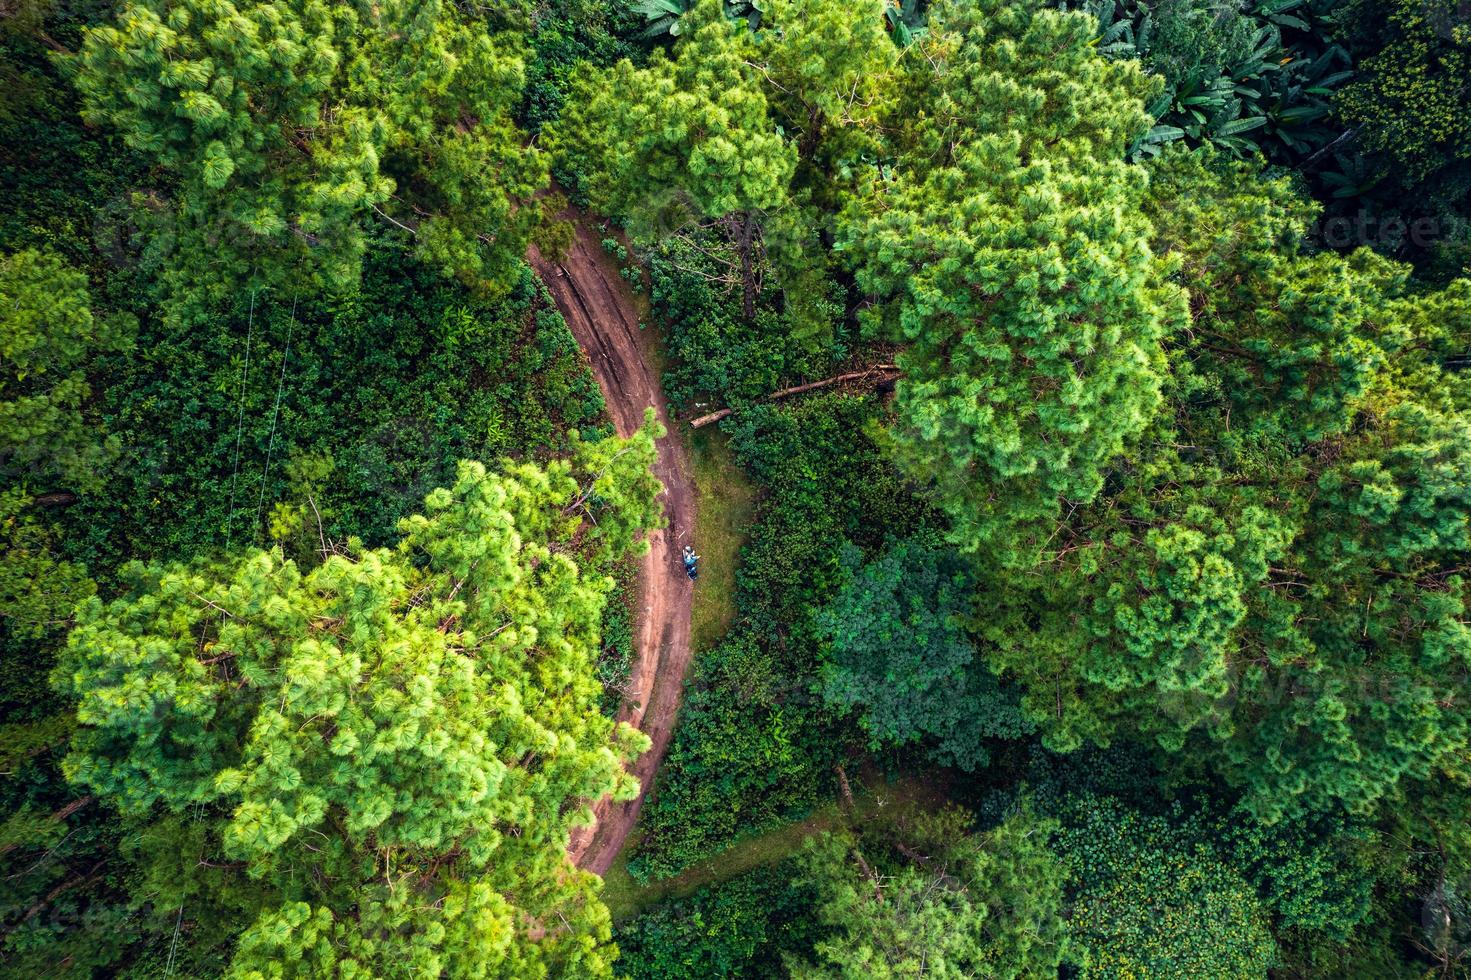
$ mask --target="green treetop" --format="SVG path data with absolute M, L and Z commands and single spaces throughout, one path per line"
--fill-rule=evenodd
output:
M 884 27 L 884 4 L 870 0 L 856 4 L 822 0 L 777 0 L 765 7 L 756 55 L 769 103 L 784 132 L 795 135 L 799 158 L 804 164 L 822 156 L 822 168 L 850 166 L 859 152 L 877 148 L 875 131 L 898 54 Z M 808 176 L 816 183 L 825 175 L 814 173 Z
M 38 514 L 37 497 L 49 493 L 55 501 L 98 488 L 120 448 L 83 409 L 91 395 L 86 370 L 96 358 L 131 347 L 134 327 L 128 318 L 94 314 L 86 276 L 50 253 L 28 250 L 0 257 L 0 553 L 0 614 L 17 633 L 35 634 L 65 622 L 77 600 L 91 593 L 93 586 L 82 567 L 54 558 L 55 532 Z M 39 683 L 33 662 L 29 658 L 8 674 L 18 687 L 31 688 Z
M 763 13 L 762 30 L 753 36 L 744 21 L 726 18 L 720 0 L 702 0 L 683 16 L 672 55 L 656 49 L 642 69 L 627 61 L 580 77 L 560 120 L 548 132 L 548 145 L 579 181 L 596 209 L 625 220 L 637 241 L 650 242 L 677 235 L 715 260 L 718 279 L 741 292 L 745 317 L 753 320 L 766 268 L 775 272 L 798 343 L 808 343 L 832 330 L 824 254 L 818 239 L 819 206 L 835 207 L 842 174 L 851 172 L 861 154 L 875 151 L 878 108 L 896 52 L 883 30 L 883 5 L 869 2 L 856 7 L 833 0 L 784 0 Z
M 547 143 L 570 161 L 586 181 L 585 189 L 597 210 L 638 220 L 655 220 L 656 213 L 670 206 L 690 213 L 697 219 L 720 218 L 733 213 L 775 209 L 785 201 L 795 154 L 769 123 L 767 97 L 750 62 L 756 46 L 743 22 L 726 19 L 719 0 L 702 0 L 681 20 L 682 32 L 672 57 L 656 49 L 643 69 L 624 59 L 606 71 L 582 75 Z
M 97 356 L 128 349 L 132 343 L 132 325 L 127 319 L 93 314 L 86 276 L 49 253 L 30 250 L 0 257 L 0 478 L 8 485 L 23 486 L 36 492 L 58 488 L 53 483 L 72 489 L 92 488 L 100 481 L 102 468 L 118 451 L 115 443 L 99 436 L 96 425 L 83 417 L 82 405 L 92 394 L 83 369 Z
M 80 727 L 64 767 L 69 777 L 116 804 L 130 820 L 184 821 L 200 829 L 188 838 L 201 867 L 225 870 L 225 879 L 178 913 L 206 920 L 230 908 L 247 919 L 231 969 L 238 976 L 607 975 L 609 923 L 591 876 L 572 870 L 564 856 L 570 827 L 588 818 L 588 802 L 608 793 L 625 800 L 638 790 L 621 765 L 648 745 L 644 736 L 601 715 L 594 664 L 602 606 L 612 581 L 577 564 L 586 508 L 596 487 L 604 554 L 624 554 L 656 519 L 653 432 L 648 427 L 609 457 L 602 443 L 544 467 L 511 464 L 499 475 L 463 462 L 455 486 L 429 494 L 424 513 L 404 520 L 396 549 L 338 549 L 310 571 L 265 550 L 206 564 L 127 566 L 128 592 L 116 601 L 84 603 L 54 679 L 61 691 L 77 698 Z M 158 848 L 144 863 L 173 860 L 169 848 Z
M 986 2 L 937 6 L 928 35 L 906 53 L 903 91 L 894 109 L 897 161 L 873 172 L 868 191 L 844 211 L 838 246 L 851 252 L 861 286 L 885 300 L 870 321 L 905 346 L 892 443 L 899 465 L 934 492 L 953 520 L 955 540 L 970 550 L 984 546 L 1023 564 L 1044 538 L 1063 501 L 1088 501 L 1101 490 L 1104 468 L 1147 423 L 1158 406 L 1165 365 L 1160 344 L 1185 316 L 1182 293 L 1162 280 L 1167 267 L 1149 251 L 1150 224 L 1139 212 L 1148 181 L 1144 171 L 1123 161 L 1123 146 L 1148 122 L 1142 105 L 1151 85 L 1133 63 L 1109 63 L 1091 45 L 1092 20 L 1083 15 Z
M 422 257 L 493 293 L 509 286 L 507 271 L 520 259 L 534 215 L 529 196 L 545 183 L 544 162 L 524 143 L 509 119 L 523 80 L 519 39 L 451 3 L 396 0 L 369 5 L 300 0 L 183 1 L 137 0 L 123 7 L 114 24 L 90 30 L 76 62 L 85 118 L 118 128 L 129 144 L 147 153 L 178 180 L 171 210 L 173 249 L 165 276 L 173 297 L 202 303 L 220 298 L 245 280 L 300 283 L 293 275 L 302 269 L 334 287 L 355 281 L 369 222 L 409 230 Z
M 932 754 L 939 762 L 972 771 L 989 763 L 986 738 L 1019 738 L 1033 730 L 1011 690 L 1001 688 L 994 674 L 982 664 L 963 624 L 973 602 L 975 582 L 957 556 L 915 539 L 893 542 L 880 557 L 860 567 L 861 552 L 850 545 L 842 550 L 843 584 L 834 600 L 823 609 L 817 621 L 826 638 L 820 675 L 824 700 L 843 711 L 855 710 L 874 747 L 932 740 Z
M 1184 153 L 1163 155 L 1155 170 L 1157 246 L 1178 260 L 1195 321 L 1170 349 L 1169 408 L 1140 436 L 1130 456 L 1108 469 L 1109 490 L 1059 523 L 1035 567 L 996 572 L 983 583 L 980 614 L 991 666 L 1022 682 L 1025 706 L 1058 750 L 1143 733 L 1169 751 L 1186 748 L 1244 790 L 1246 807 L 1269 822 L 1304 810 L 1340 807 L 1363 812 L 1397 793 L 1401 782 L 1463 771 L 1470 719 L 1458 694 L 1471 676 L 1463 572 L 1471 546 L 1471 504 L 1462 477 L 1471 465 L 1463 380 L 1439 366 L 1471 325 L 1471 283 L 1428 294 L 1412 290 L 1404 270 L 1372 255 L 1304 256 L 1295 237 L 1301 212 L 1281 185 L 1263 184 L 1248 164 L 1219 168 Z
M 1037 819 L 1025 807 L 986 834 L 970 833 L 968 814 L 954 810 L 923 816 L 884 847 L 846 832 L 814 837 L 801 857 L 801 880 L 818 893 L 815 916 L 829 934 L 815 945 L 813 962 L 790 962 L 792 976 L 803 978 L 950 978 L 973 977 L 1020 978 L 1055 974 L 1065 949 L 1062 918 L 1063 880 L 1056 854 L 1047 845 L 1053 822 Z

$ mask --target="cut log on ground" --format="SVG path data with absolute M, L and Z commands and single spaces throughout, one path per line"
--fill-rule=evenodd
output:
M 879 364 L 855 371 L 849 372 L 818 381 L 800 385 L 774 392 L 767 396 L 767 401 L 773 401 L 840 383 L 870 379 L 880 383 L 898 378 L 901 373 L 895 364 Z M 727 408 L 694 419 L 690 424 L 692 428 L 698 428 L 728 418 L 736 410 Z

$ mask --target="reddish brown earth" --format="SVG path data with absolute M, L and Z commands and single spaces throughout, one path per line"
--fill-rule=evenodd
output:
M 691 658 L 690 634 L 692 587 L 682 568 L 681 548 L 692 541 L 695 517 L 695 488 L 686 451 L 673 434 L 665 399 L 649 354 L 649 339 L 639 331 L 637 308 L 631 291 L 585 221 L 578 220 L 574 245 L 562 262 L 549 261 L 533 246 L 527 255 L 590 362 L 618 435 L 627 437 L 641 426 L 646 408 L 652 406 L 670 433 L 658 441 L 654 471 L 664 488 L 660 498 L 668 526 L 649 535 L 650 546 L 639 571 L 639 602 L 634 633 L 636 650 L 619 718 L 648 734 L 653 746 L 630 766 L 642 786 L 638 798 L 621 804 L 604 797 L 595 806 L 596 824 L 573 833 L 568 854 L 577 865 L 600 875 L 608 871 L 632 828 L 669 744 Z

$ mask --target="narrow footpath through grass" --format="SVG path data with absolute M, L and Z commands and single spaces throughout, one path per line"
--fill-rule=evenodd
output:
M 627 871 L 628 856 L 636 849 L 636 829 L 621 854 L 604 878 L 604 899 L 616 923 L 632 917 L 651 906 L 668 899 L 686 896 L 707 885 L 728 880 L 762 866 L 774 864 L 797 852 L 810 835 L 847 826 L 899 819 L 912 812 L 937 808 L 945 803 L 945 792 L 938 783 L 916 776 L 907 776 L 891 784 L 876 777 L 854 787 L 854 804 L 851 811 L 835 799 L 812 812 L 807 818 L 754 837 L 742 839 L 720 853 L 690 867 L 678 875 L 641 885 Z
M 689 433 L 689 443 L 699 504 L 693 545 L 701 556 L 699 580 L 696 585 L 692 612 L 691 641 L 696 655 L 718 644 L 736 616 L 736 574 L 741 549 L 746 540 L 756 501 L 756 489 L 736 463 L 726 435 L 711 427 Z

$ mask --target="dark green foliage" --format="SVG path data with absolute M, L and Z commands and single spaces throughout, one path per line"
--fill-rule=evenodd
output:
M 737 977 L 749 980 L 784 977 L 779 951 L 804 948 L 812 940 L 811 892 L 792 881 L 794 869 L 789 861 L 702 889 L 687 898 L 671 900 L 645 912 L 614 932 L 621 954 L 618 966 L 632 980 L 684 980 L 691 977 Z
M 1226 826 L 1223 835 L 1234 865 L 1256 886 L 1264 904 L 1272 910 L 1278 930 L 1296 941 L 1311 933 L 1313 943 L 1343 943 L 1369 918 L 1377 871 L 1371 864 L 1374 845 L 1383 843 L 1366 824 L 1334 814 L 1308 819 L 1300 818 L 1268 827 L 1248 819 Z
M 1471 262 L 1471 95 L 1464 81 L 1471 71 L 1471 19 L 1465 6 L 1450 0 L 1395 0 L 1385 3 L 1350 0 L 1336 16 L 1336 33 L 1353 52 L 1359 74 L 1335 98 L 1335 111 L 1347 139 L 1312 178 L 1331 208 L 1323 224 L 1323 241 L 1335 248 L 1367 243 L 1382 252 L 1413 261 L 1438 282 L 1462 274 Z
M 1245 156 L 1261 151 L 1272 161 L 1287 164 L 1301 161 L 1339 134 L 1329 121 L 1333 91 L 1353 76 L 1349 52 L 1331 40 L 1330 16 L 1337 0 L 1170 0 L 1152 4 L 1128 0 L 1103 0 L 1077 5 L 1099 18 L 1100 48 L 1112 58 L 1138 59 L 1147 71 L 1163 76 L 1166 88 L 1148 105 L 1155 124 L 1149 132 L 1138 134 L 1129 149 L 1132 155 L 1152 155 L 1168 143 L 1179 139 Z
M 800 817 L 819 802 L 830 781 L 831 766 L 841 760 L 842 737 L 801 684 L 793 682 L 783 658 L 757 643 L 749 633 L 739 629 L 714 649 L 700 654 L 687 686 L 676 733 L 653 796 L 644 807 L 641 825 L 643 836 L 629 872 L 644 880 L 671 876 L 704 857 L 720 852 L 739 838 Z
M 82 797 L 64 781 L 58 767 L 60 750 L 73 724 L 70 718 L 58 716 L 46 722 L 0 726 L 0 744 L 5 745 L 0 763 L 0 867 L 4 868 L 4 888 L 0 890 L 0 962 L 6 975 L 83 978 L 104 973 L 110 965 L 128 956 L 129 938 L 138 935 L 141 915 L 128 898 L 124 872 L 116 856 L 121 828 L 105 817 L 98 802 Z
M 50 0 L 19 0 L 7 5 L 0 23 L 0 183 L 6 206 L 0 210 L 0 251 L 11 252 L 31 247 L 59 254 L 78 267 L 92 266 L 99 257 L 91 250 L 98 249 L 104 258 L 117 258 L 113 247 L 121 244 L 114 230 L 116 205 L 143 175 L 143 161 L 113 136 L 80 125 L 78 95 L 57 69 L 53 56 L 58 46 L 75 47 L 85 26 L 104 20 L 111 12 L 102 0 L 55 3 Z
M 915 527 L 925 516 L 866 432 L 878 406 L 870 399 L 826 393 L 786 407 L 754 406 L 726 423 L 739 462 L 765 490 L 751 537 L 742 552 L 738 584 L 739 617 L 729 637 L 714 650 L 698 655 L 676 732 L 654 796 L 643 809 L 644 838 L 630 870 L 649 877 L 664 877 L 750 833 L 808 811 L 830 784 L 832 768 L 855 742 L 853 733 L 830 716 L 815 693 L 820 638 L 815 619 L 818 608 L 832 597 L 842 580 L 840 554 L 845 538 L 876 548 L 884 531 Z
M 618 690 L 627 681 L 629 668 L 635 655 L 633 628 L 638 592 L 637 566 L 631 561 L 625 561 L 614 569 L 615 588 L 603 610 L 600 627 L 601 647 L 596 664 L 597 677 L 604 686 L 604 707 L 607 713 L 615 713 L 621 697 Z
M 1385 160 L 1389 173 L 1407 189 L 1430 181 L 1432 177 L 1465 187 L 1471 158 L 1471 101 L 1465 82 L 1471 71 L 1471 15 L 1454 0 L 1396 0 L 1382 5 L 1355 0 L 1341 16 L 1354 44 L 1369 55 L 1361 60 L 1359 77 L 1339 95 L 1337 108 L 1346 123 L 1361 130 L 1361 145 Z
M 761 400 L 772 391 L 820 374 L 838 360 L 841 348 L 826 352 L 793 344 L 791 317 L 774 309 L 775 295 L 763 296 L 754 319 L 746 320 L 730 291 L 717 280 L 715 259 L 685 239 L 671 239 L 649 251 L 652 311 L 666 327 L 667 347 L 673 362 L 664 377 L 667 393 L 673 404 L 689 415 L 702 415 L 702 406 L 739 406 Z M 832 320 L 840 319 L 841 309 L 831 309 Z
M 1278 956 L 1266 913 L 1248 881 L 1214 850 L 1199 822 L 1176 812 L 1171 819 L 1141 814 L 1108 797 L 1080 796 L 1068 799 L 1057 814 L 1060 825 L 1053 840 L 1068 869 L 1070 904 L 1068 927 L 1072 958 L 1089 977 L 1262 977 Z
M 982 662 L 962 623 L 972 604 L 976 584 L 957 554 L 918 538 L 891 542 L 880 556 L 865 565 L 860 550 L 848 545 L 841 554 L 845 580 L 834 600 L 824 607 L 818 623 L 826 641 L 820 676 L 824 701 L 841 712 L 855 712 L 873 747 L 924 741 L 936 762 L 970 771 L 988 765 L 987 738 L 1018 739 L 1034 729 L 1021 711 L 1016 690 L 1002 684 Z
M 1120 827 L 1106 830 L 1096 821 L 1103 819 L 1146 830 L 1152 838 L 1205 856 L 1233 881 L 1244 881 L 1254 890 L 1250 902 L 1265 912 L 1284 959 L 1303 968 L 1305 976 L 1334 976 L 1329 964 L 1346 958 L 1389 963 L 1394 953 L 1374 947 L 1385 916 L 1384 895 L 1415 888 L 1405 872 L 1403 842 L 1426 831 L 1410 829 L 1414 820 L 1394 831 L 1372 821 L 1322 813 L 1265 825 L 1234 805 L 1234 796 L 1216 784 L 1196 781 L 1177 758 L 1144 745 L 1120 743 L 1106 750 L 1086 749 L 1060 757 L 1035 747 L 1015 769 L 1039 811 L 1062 820 L 1064 838 L 1087 847 L 1109 848 Z M 1013 807 L 1019 790 L 1009 789 L 983 797 L 979 810 L 993 820 Z M 1120 911 L 1156 892 L 1150 887 L 1126 897 Z M 1126 917 L 1147 918 L 1147 910 L 1132 909 Z
M 600 417 L 603 401 L 560 317 L 527 275 L 507 302 L 487 306 L 414 264 L 397 247 L 370 253 L 363 291 L 351 300 L 325 304 L 312 294 L 259 293 L 241 295 L 236 309 L 204 326 L 179 329 L 154 319 L 143 326 L 135 359 L 111 365 L 100 399 L 106 424 L 124 443 L 124 461 L 105 493 L 85 499 L 67 515 L 78 528 L 68 547 L 91 565 L 105 567 L 128 555 L 188 555 L 224 545 L 263 541 L 276 502 L 305 509 L 296 523 L 315 549 L 318 512 L 328 537 L 358 534 L 371 545 L 388 539 L 396 523 L 434 484 L 448 481 L 456 458 L 497 456 L 527 447 L 556 451 L 569 428 L 587 427 Z
M 37 492 L 48 489 L 94 490 L 119 451 L 116 441 L 96 431 L 96 424 L 85 418 L 81 407 L 92 395 L 85 368 L 95 360 L 132 349 L 133 325 L 128 317 L 94 315 L 86 275 L 49 253 L 27 250 L 0 256 L 0 479 L 6 485 Z

